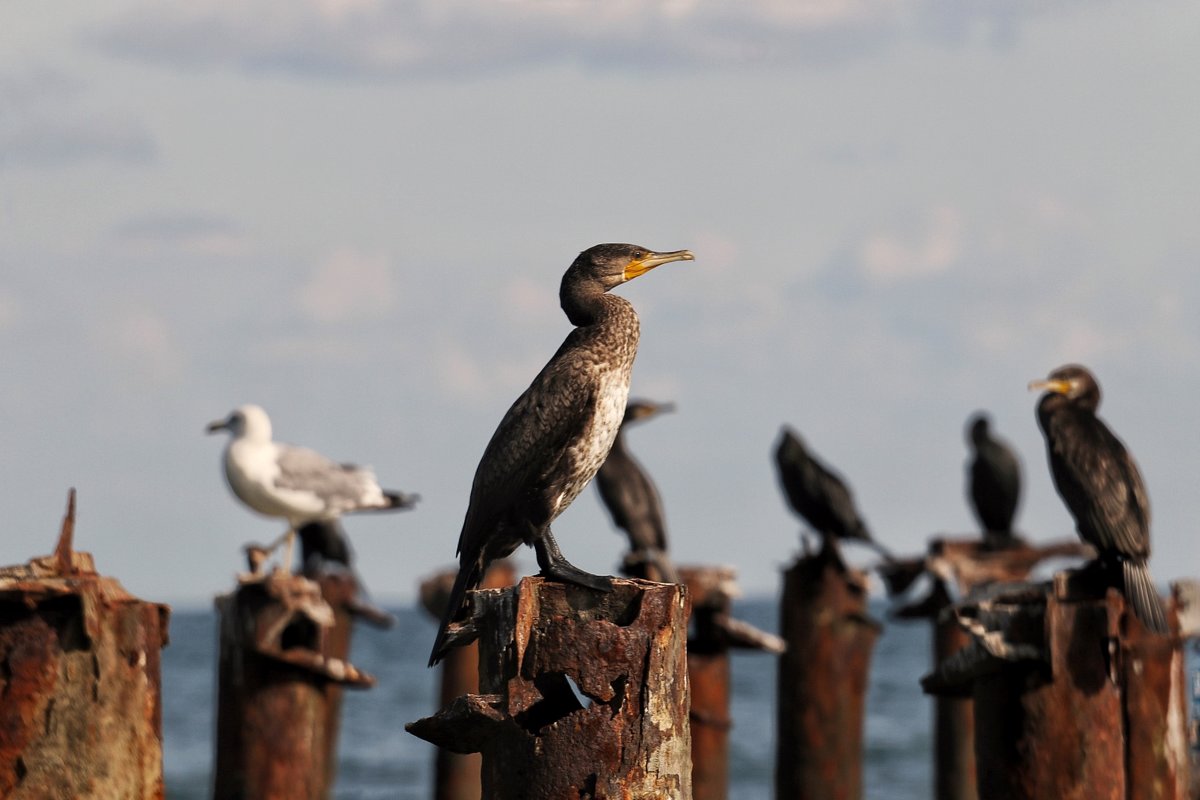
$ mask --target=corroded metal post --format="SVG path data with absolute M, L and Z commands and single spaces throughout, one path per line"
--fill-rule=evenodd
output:
M 870 657 L 881 626 L 867 614 L 866 574 L 846 567 L 834 545 L 826 544 L 817 555 L 801 557 L 784 575 L 780 630 L 788 648 L 779 661 L 775 797 L 811 800 L 855 800 L 862 796 L 862 751 L 865 699 Z
M 738 648 L 780 653 L 785 649 L 781 639 L 730 616 L 732 598 L 738 594 L 732 567 L 679 567 L 678 574 L 687 587 L 692 607 L 687 659 L 691 705 L 689 714 L 691 730 L 693 800 L 724 800 L 728 795 L 728 737 L 733 724 L 730 715 L 730 648 Z
M 897 618 L 929 618 L 933 627 L 933 663 L 936 667 L 967 645 L 970 637 L 947 611 L 952 602 L 947 585 L 952 584 L 960 597 L 983 585 L 1023 581 L 1038 563 L 1051 557 L 1081 557 L 1089 552 L 1086 546 L 1074 541 L 1031 546 L 1019 540 L 1013 546 L 1000 549 L 988 546 L 983 538 L 962 538 L 948 539 L 939 537 L 931 540 L 921 568 L 935 576 L 933 592 L 922 601 L 895 612 Z M 937 695 L 934 700 L 934 800 L 978 800 L 974 735 L 975 727 L 973 702 L 969 696 Z
M 213 797 L 252 800 L 321 800 L 329 796 L 335 771 L 337 722 L 334 718 L 340 705 L 340 694 L 329 692 L 330 686 L 367 688 L 375 681 L 339 657 L 328 656 L 329 650 L 349 648 L 348 632 L 335 629 L 336 611 L 323 599 L 320 585 L 299 575 L 276 573 L 243 576 L 236 591 L 216 598 L 219 617 L 217 748 Z
M 443 747 L 437 747 L 435 758 L 434 800 L 479 800 L 482 791 L 481 776 L 481 756 L 477 753 L 458 753 Z M 479 693 L 478 644 L 473 642 L 449 651 L 440 666 L 441 674 L 438 708 L 445 708 L 460 696 Z M 423 581 L 420 588 L 420 596 L 423 607 L 437 620 L 441 621 L 458 570 L 447 570 Z M 511 563 L 499 560 L 490 566 L 480 586 L 486 589 L 511 586 L 515 579 L 515 571 Z
M 127 594 L 116 580 L 96 574 L 91 554 L 72 552 L 71 539 L 74 517 L 73 490 L 57 554 L 0 570 L 0 796 L 14 800 L 53 798 L 108 797 L 136 800 L 158 799 L 164 796 L 162 766 L 160 652 L 167 642 L 168 606 L 141 601 Z
M 1053 797 L 1065 800 L 1182 800 L 1187 796 L 1186 697 L 1179 637 L 1146 634 L 1119 594 L 1086 570 L 1057 573 L 1052 585 L 1032 584 L 996 586 L 953 608 L 957 619 L 971 634 L 970 644 L 921 682 L 931 693 L 969 693 L 974 702 L 978 789 L 981 800 Z
M 618 798 L 663 798 L 691 800 L 691 772 L 686 665 L 686 591 L 680 586 L 614 578 L 612 591 L 605 593 L 535 577 L 523 579 L 517 587 L 472 592 L 472 625 L 479 635 L 481 694 L 461 697 L 436 715 L 407 725 L 407 730 L 439 746 L 482 754 L 483 796 L 493 800 L 558 800 L 565 797 Z

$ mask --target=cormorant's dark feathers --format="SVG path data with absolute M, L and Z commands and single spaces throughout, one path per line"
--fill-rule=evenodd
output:
M 999 538 L 1001 543 L 1013 542 L 1013 521 L 1020 497 L 1021 481 L 1021 469 L 1019 459 L 1009 446 L 991 435 L 989 420 L 984 413 L 976 413 L 968 424 L 968 438 L 972 451 L 972 458 L 968 467 L 969 493 L 972 509 L 984 532 L 985 539 L 991 540 Z
M 1088 369 L 1075 364 L 1054 370 L 1046 380 L 1031 383 L 1029 387 L 1047 390 L 1038 403 L 1037 416 L 1047 444 L 1048 457 L 1056 488 L 1073 516 L 1081 539 L 1095 547 L 1101 562 L 1121 562 L 1125 597 L 1142 623 L 1152 632 L 1167 633 L 1166 616 L 1148 571 L 1147 560 L 1150 554 L 1150 505 L 1137 464 L 1121 442 L 1096 414 L 1101 398 L 1100 388 Z

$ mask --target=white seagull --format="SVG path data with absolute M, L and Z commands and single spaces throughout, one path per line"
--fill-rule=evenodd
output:
M 272 429 L 268 414 L 258 405 L 244 405 L 231 412 L 227 418 L 209 423 L 206 432 L 230 431 L 231 438 L 224 452 L 224 474 L 233 493 L 251 509 L 267 516 L 285 518 L 290 528 L 271 546 L 272 551 L 286 538 L 288 545 L 285 567 L 290 572 L 295 531 L 309 522 L 335 520 L 343 514 L 358 511 L 412 508 L 420 496 L 382 490 L 371 469 L 348 464 L 339 464 L 310 449 L 272 441 Z

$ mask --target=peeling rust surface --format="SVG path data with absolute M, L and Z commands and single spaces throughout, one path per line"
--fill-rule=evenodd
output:
M 409 725 L 409 730 L 437 742 L 459 736 L 482 750 L 484 796 L 496 800 L 533 800 L 567 798 L 692 798 L 686 662 L 686 591 L 675 585 L 616 579 L 610 594 L 528 577 L 514 589 L 476 591 L 473 596 L 480 639 L 480 688 L 486 697 L 466 698 L 433 718 Z M 435 727 L 440 733 L 426 736 Z
M 91 556 L 70 550 L 70 511 L 55 555 L 32 560 L 28 564 L 0 569 L 0 796 L 11 799 L 73 797 L 136 799 L 163 797 L 161 728 L 160 651 L 167 641 L 168 607 L 140 601 L 127 593 L 116 580 L 96 574 Z
M 785 573 L 781 612 L 781 631 L 789 649 L 780 658 L 778 677 L 777 740 L 774 796 L 781 798 L 855 800 L 862 796 L 863 725 L 866 687 L 871 655 L 881 626 L 867 614 L 866 574 L 845 567 L 832 549 L 824 549 L 816 555 L 803 557 Z

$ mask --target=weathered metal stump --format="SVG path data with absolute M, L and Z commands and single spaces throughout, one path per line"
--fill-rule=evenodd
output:
M 343 659 L 349 644 L 350 613 L 337 610 L 322 598 L 322 585 L 302 576 L 277 572 L 242 577 L 238 589 L 215 600 L 219 616 L 218 701 L 214 797 L 250 800 L 320 800 L 329 796 L 336 770 L 336 745 L 342 687 L 369 688 L 375 682 Z M 349 589 L 334 579 L 325 589 L 334 596 Z
M 436 715 L 405 726 L 415 735 L 456 752 L 481 752 L 483 795 L 491 800 L 559 800 L 566 797 L 691 799 L 691 772 L 686 661 L 686 590 L 679 586 L 614 578 L 612 591 L 605 593 L 535 577 L 523 579 L 515 588 L 473 591 L 471 623 L 479 636 L 480 694 L 460 697 Z
M 738 594 L 734 569 L 730 567 L 678 567 L 679 577 L 687 587 L 691 605 L 691 633 L 689 637 L 687 659 L 691 704 L 689 713 L 692 749 L 692 784 L 693 800 L 724 800 L 728 795 L 728 740 L 733 724 L 730 714 L 730 650 L 734 648 L 764 651 L 777 654 L 786 649 L 782 639 L 731 616 L 731 602 Z
M 438 746 L 435 757 L 434 800 L 479 800 L 482 792 L 481 775 L 481 756 L 477 753 L 460 753 Z M 440 664 L 441 676 L 438 708 L 446 708 L 459 696 L 479 693 L 478 643 L 472 643 L 450 650 Z M 434 619 L 440 621 L 444 614 L 457 571 L 452 569 L 438 574 L 422 582 L 420 592 L 421 604 Z M 480 587 L 487 589 L 511 586 L 515 579 L 515 571 L 510 562 L 502 561 L 491 564 Z
M 1182 800 L 1187 797 L 1186 685 L 1179 637 L 1148 634 L 1125 605 L 1122 595 L 1098 581 L 1087 569 L 1059 572 L 1051 584 L 1011 584 L 987 588 L 952 608 L 957 621 L 969 631 L 971 643 L 921 682 L 928 693 L 972 696 L 974 704 L 978 796 L 983 800 L 1055 797 L 1065 800 Z M 1173 608 L 1168 616 L 1177 631 Z
M 75 496 L 73 492 L 56 555 L 33 559 L 28 564 L 0 569 L 0 796 L 12 800 L 55 798 L 112 798 L 116 800 L 146 800 L 165 796 L 162 771 L 160 650 L 166 645 L 169 607 L 132 598 L 115 579 L 97 575 L 91 555 L 71 551 Z
M 862 759 L 865 698 L 871 654 L 881 626 L 867 614 L 867 575 L 844 565 L 834 545 L 826 544 L 818 554 L 802 556 L 784 575 L 780 631 L 788 648 L 779 661 L 775 797 L 811 800 L 854 800 L 862 796 Z
M 925 557 L 918 560 L 923 570 L 934 576 L 933 591 L 924 600 L 900 609 L 892 615 L 899 619 L 929 618 L 933 628 L 933 664 L 935 668 L 968 644 L 971 638 L 947 611 L 952 602 L 948 585 L 952 585 L 958 597 L 964 596 L 984 585 L 1024 581 L 1038 564 L 1049 558 L 1084 557 L 1092 551 L 1077 541 L 1053 543 L 1043 546 L 1031 546 L 1020 540 L 1012 547 L 998 549 L 988 546 L 984 539 L 967 537 L 951 539 L 937 537 L 931 540 Z M 978 800 L 974 733 L 975 727 L 973 703 L 970 697 L 939 695 L 934 698 L 934 800 Z

